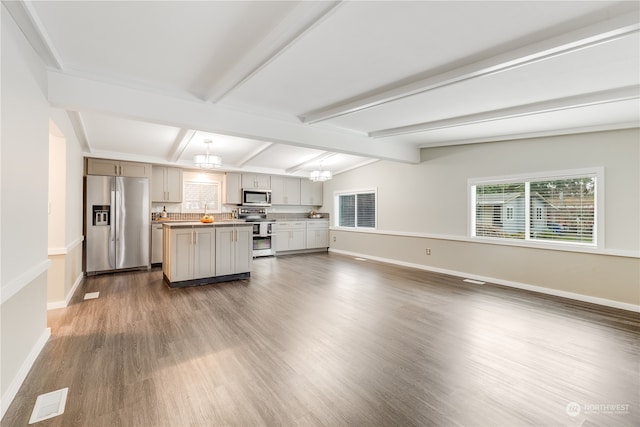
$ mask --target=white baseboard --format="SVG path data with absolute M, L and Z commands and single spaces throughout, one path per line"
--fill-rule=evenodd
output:
M 56 301 L 47 303 L 47 310 L 51 310 L 56 309 L 63 308 L 67 307 L 69 303 L 75 292 L 81 283 L 84 277 L 83 273 L 81 273 L 76 279 L 71 289 L 65 297 L 65 301 Z
M 339 254 L 367 259 L 429 271 L 488 282 L 509 287 L 510 287 L 571 299 L 634 312 L 640 312 L 640 305 L 636 305 L 607 299 L 538 286 L 496 278 L 472 274 L 407 262 L 391 259 L 373 256 L 366 254 L 352 252 L 329 248 L 329 251 Z
M 1 407 L 0 420 L 4 416 L 6 412 L 16 395 L 38 356 L 47 342 L 51 334 L 51 328 L 46 328 L 31 350 L 21 366 L 18 372 L 1 399 Z

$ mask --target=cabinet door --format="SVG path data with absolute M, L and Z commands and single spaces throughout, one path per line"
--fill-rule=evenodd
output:
M 237 173 L 227 173 L 225 179 L 225 204 L 235 204 L 237 205 L 242 203 L 241 197 L 242 181 L 242 175 Z
M 215 230 L 216 247 L 215 256 L 215 269 L 216 267 L 215 276 L 221 276 L 228 275 L 234 273 L 234 261 L 233 246 L 235 234 L 234 231 L 234 227 L 226 227 L 216 227 Z
M 300 182 L 301 186 L 300 193 L 300 204 L 306 206 L 322 206 L 323 202 L 323 182 L 313 182 L 309 180 L 301 179 Z
M 306 248 L 306 230 L 302 229 L 292 229 L 291 232 L 291 236 L 289 244 L 289 250 L 298 250 Z
M 327 229 L 325 230 L 316 230 L 316 241 L 315 243 L 317 248 L 325 248 L 329 247 L 329 230 Z
M 165 186 L 166 168 L 162 167 L 152 166 L 151 185 L 151 194 L 152 202 L 166 202 L 166 191 Z
M 216 236 L 214 227 L 209 227 L 205 228 L 194 228 L 194 246 L 195 250 L 194 257 L 194 279 L 212 277 L 216 275 L 215 263 L 216 245 Z
M 275 248 L 276 246 L 276 252 L 281 252 L 289 250 L 289 245 L 291 237 L 291 230 L 287 228 L 288 229 L 282 228 L 278 228 L 278 231 L 275 237 L 276 241 Z
M 151 177 L 151 164 L 132 162 L 120 162 L 120 171 L 119 175 L 129 177 Z
M 95 175 L 114 176 L 118 175 L 119 169 L 119 162 L 117 161 L 105 159 L 98 159 L 89 158 L 87 161 L 87 175 Z
M 171 244 L 170 256 L 171 262 L 169 279 L 172 281 L 178 281 L 189 280 L 193 278 L 194 273 L 193 269 L 194 265 L 194 239 L 192 229 L 176 229 L 171 231 Z
M 242 174 L 242 188 L 250 188 L 271 189 L 271 184 L 270 175 L 256 174 Z
M 317 248 L 324 248 L 329 246 L 329 221 L 321 220 L 308 220 L 306 225 L 307 227 L 307 240 L 306 244 L 308 249 Z
M 285 178 L 283 182 L 283 186 L 285 197 L 284 204 L 291 205 L 300 205 L 300 190 L 301 186 L 299 178 Z
M 252 227 L 241 226 L 243 227 L 236 227 L 235 256 L 235 273 L 241 273 L 250 272 L 253 258 L 253 233 Z
M 167 194 L 166 199 L 167 202 L 182 203 L 182 191 L 183 187 L 182 178 L 182 170 L 179 168 L 166 168 L 165 179 L 165 190 Z
M 271 176 L 269 175 L 257 174 L 259 175 L 256 175 L 257 188 L 266 189 L 270 189 L 271 187 Z
M 284 205 L 285 203 L 284 177 L 278 176 L 271 176 L 271 188 L 272 192 L 271 197 L 271 201 L 273 205 Z

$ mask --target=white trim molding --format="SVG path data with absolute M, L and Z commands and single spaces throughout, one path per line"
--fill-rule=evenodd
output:
M 80 236 L 70 243 L 65 247 L 52 247 L 48 248 L 48 255 L 50 256 L 61 255 L 65 255 L 69 253 L 84 241 L 84 236 Z
M 4 394 L 1 398 L 1 407 L 0 420 L 4 416 L 6 412 L 19 390 L 26 377 L 38 356 L 41 352 L 51 335 L 51 328 L 46 328 L 29 353 L 26 359 L 25 359 L 16 375 Z
M 453 270 L 445 269 L 419 264 L 407 262 L 365 254 L 329 248 L 329 252 L 366 259 L 428 271 L 472 279 L 504 286 L 570 299 L 624 310 L 640 313 L 640 305 L 636 305 L 607 299 L 569 292 L 517 282 L 490 277 L 475 275 Z
M 47 259 L 32 267 L 31 268 L 12 280 L 1 289 L 2 293 L 0 301 L 0 304 L 3 304 L 19 292 L 26 286 L 42 274 L 47 272 L 51 264 L 51 261 Z
M 84 278 L 84 274 L 81 272 L 76 279 L 73 286 L 65 297 L 65 300 L 61 301 L 47 302 L 47 310 L 51 310 L 55 309 L 64 308 L 69 305 L 71 299 L 82 282 Z

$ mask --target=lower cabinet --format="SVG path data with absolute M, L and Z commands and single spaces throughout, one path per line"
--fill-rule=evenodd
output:
M 279 221 L 275 223 L 277 228 L 276 247 L 276 252 L 280 252 L 306 249 L 306 221 Z
M 252 225 L 230 226 L 221 226 L 165 227 L 163 231 L 164 236 L 163 261 L 163 273 L 170 286 L 187 286 L 197 284 L 211 283 L 225 279 L 215 279 L 224 276 L 241 274 L 250 273 L 252 258 Z
M 320 220 L 307 220 L 306 237 L 306 248 L 310 249 L 329 248 L 329 222 Z
M 170 262 L 163 264 L 168 264 L 168 276 L 171 281 L 182 281 L 191 280 L 214 276 L 216 275 L 215 268 L 215 228 L 180 228 L 178 229 L 172 229 L 169 236 L 171 248 L 169 252 Z
M 216 228 L 216 252 L 215 256 L 216 266 L 216 276 L 221 276 L 249 272 L 251 268 L 252 256 L 252 226 L 242 226 L 240 227 L 222 227 Z

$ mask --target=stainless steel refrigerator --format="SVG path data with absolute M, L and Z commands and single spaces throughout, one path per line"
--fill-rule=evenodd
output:
M 87 274 L 143 267 L 149 267 L 150 235 L 149 180 L 145 178 L 98 176 L 90 176 L 85 179 L 85 270 Z

